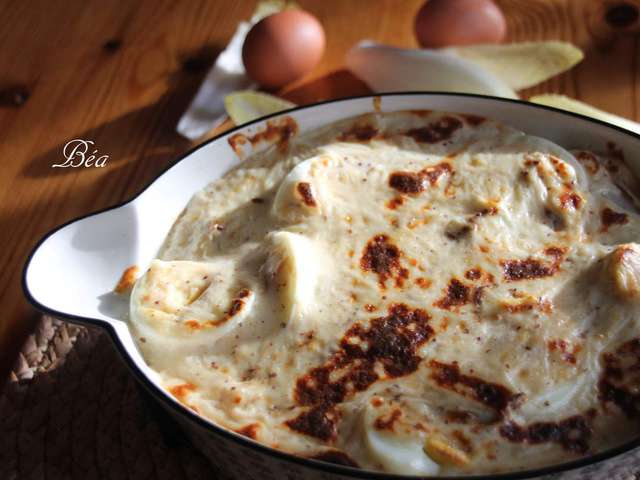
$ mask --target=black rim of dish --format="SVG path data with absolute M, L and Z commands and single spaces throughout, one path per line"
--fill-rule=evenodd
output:
M 594 123 L 627 135 L 640 141 L 640 135 L 626 129 L 594 118 L 544 105 L 535 104 L 521 100 L 475 94 L 421 91 L 408 91 L 359 95 L 330 100 L 299 106 L 262 117 L 228 130 L 190 149 L 168 165 L 134 196 L 113 206 L 98 210 L 72 219 L 52 229 L 37 242 L 28 255 L 24 265 L 21 277 L 21 285 L 26 298 L 37 309 L 52 316 L 69 320 L 76 323 L 97 326 L 108 331 L 121 357 L 143 386 L 154 398 L 186 419 L 211 433 L 232 441 L 242 446 L 283 461 L 298 464 L 309 468 L 356 478 L 374 480 L 392 479 L 403 480 L 418 479 L 449 480 L 507 480 L 526 479 L 564 472 L 595 464 L 622 454 L 640 446 L 640 437 L 608 450 L 568 462 L 557 464 L 536 469 L 487 475 L 451 476 L 409 476 L 366 470 L 324 462 L 290 454 L 267 446 L 230 431 L 207 420 L 168 396 L 168 394 L 154 384 L 136 364 L 130 356 L 112 325 L 102 320 L 79 316 L 51 309 L 37 301 L 31 294 L 28 288 L 26 278 L 28 268 L 36 251 L 49 237 L 72 223 L 125 206 L 135 200 L 173 167 L 196 151 L 235 132 L 271 118 L 314 107 L 353 100 L 380 97 L 409 96 L 434 97 L 461 97 L 481 99 L 491 102 L 511 103 L 522 107 L 548 111 Z

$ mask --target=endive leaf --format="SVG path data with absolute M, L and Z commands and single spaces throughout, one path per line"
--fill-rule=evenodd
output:
M 640 134 L 640 123 L 635 122 L 627 119 L 604 111 L 587 104 L 563 95 L 555 94 L 543 94 L 529 98 L 529 102 L 553 107 L 569 111 L 598 119 Z
M 248 90 L 234 92 L 226 96 L 224 100 L 225 108 L 228 114 L 237 126 L 261 117 L 273 113 L 291 108 L 295 106 L 295 104 L 269 94 Z
M 354 46 L 346 55 L 346 66 L 375 92 L 390 91 L 436 91 L 473 93 L 512 98 L 517 98 L 516 93 L 499 78 L 470 61 L 455 55 L 438 50 L 406 49 L 377 44 L 369 41 L 364 41 Z
M 542 82 L 571 68 L 582 60 L 584 56 L 583 52 L 577 47 L 570 43 L 557 41 L 544 41 L 542 42 L 528 42 L 497 45 L 492 44 L 450 48 L 442 50 L 473 62 L 498 77 L 513 89 L 518 90 L 530 87 Z
M 268 16 L 290 8 L 296 8 L 298 7 L 296 3 L 292 1 L 286 0 L 263 0 L 258 2 L 252 15 L 251 22 L 254 23 Z

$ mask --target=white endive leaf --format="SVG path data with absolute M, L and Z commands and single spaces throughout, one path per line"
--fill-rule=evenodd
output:
M 555 94 L 544 94 L 530 97 L 529 102 L 553 107 L 569 111 L 598 119 L 640 134 L 640 123 L 635 122 L 619 116 L 603 111 L 585 103 L 568 97 L 563 95 Z
M 250 22 L 255 23 L 268 16 L 290 8 L 297 8 L 298 6 L 295 2 L 288 0 L 262 0 L 257 4 L 253 13 Z
M 363 81 L 375 92 L 390 91 L 435 91 L 472 93 L 511 98 L 517 98 L 516 93 L 504 82 L 489 72 L 469 61 L 452 54 L 435 50 L 405 49 L 378 44 L 368 41 L 363 41 L 356 45 L 347 53 L 346 64 L 350 71 Z
M 556 41 L 544 41 L 542 42 L 526 42 L 507 44 L 474 45 L 465 47 L 453 47 L 442 50 L 473 62 L 502 80 L 514 90 L 518 90 L 534 86 L 573 67 L 584 58 L 583 52 L 571 43 Z
M 231 93 L 225 97 L 224 103 L 227 113 L 236 125 L 240 125 L 261 117 L 267 115 L 291 108 L 296 105 L 293 103 L 266 93 L 249 90 L 244 90 Z

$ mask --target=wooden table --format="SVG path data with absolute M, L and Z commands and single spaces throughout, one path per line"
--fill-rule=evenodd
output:
M 172 0 L 62 0 L 3 1 L 0 5 L 0 261 L 0 303 L 3 312 L 0 322 L 0 380 L 38 314 L 26 303 L 20 288 L 21 272 L 26 255 L 40 237 L 55 226 L 70 219 L 129 198 L 152 180 L 166 165 L 193 145 L 175 133 L 175 125 L 196 91 L 210 65 L 232 35 L 238 22 L 251 16 L 255 1 L 192 0 L 179 2 Z M 508 18 L 510 40 L 560 39 L 574 42 L 586 51 L 586 59 L 575 69 L 527 92 L 561 92 L 629 118 L 638 119 L 639 96 L 638 0 L 498 0 Z M 327 30 L 327 50 L 321 65 L 305 80 L 289 88 L 286 97 L 300 103 L 367 92 L 366 87 L 342 69 L 343 55 L 350 46 L 364 37 L 400 46 L 414 46 L 413 17 L 423 0 L 296 0 L 320 19 Z M 100 153 L 110 156 L 106 168 L 51 168 L 62 159 L 63 145 L 75 138 L 91 140 Z

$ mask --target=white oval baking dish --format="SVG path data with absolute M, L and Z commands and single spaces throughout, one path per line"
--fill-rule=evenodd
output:
M 194 193 L 241 161 L 227 141 L 233 134 L 242 133 L 249 136 L 265 128 L 268 120 L 283 116 L 292 117 L 303 133 L 336 121 L 379 109 L 383 112 L 416 109 L 439 110 L 479 115 L 503 122 L 531 134 L 548 139 L 564 147 L 605 151 L 610 141 L 621 149 L 632 169 L 640 175 L 640 136 L 602 122 L 577 115 L 520 101 L 474 95 L 408 92 L 342 99 L 298 108 L 260 119 L 225 133 L 199 146 L 176 161 L 135 197 L 127 202 L 71 221 L 55 229 L 38 242 L 27 260 L 22 278 L 25 295 L 35 307 L 56 317 L 78 323 L 95 325 L 108 330 L 122 356 L 140 382 L 163 407 L 181 423 L 197 448 L 201 449 L 224 474 L 232 478 L 261 480 L 302 479 L 309 480 L 411 478 L 366 471 L 293 456 L 264 446 L 213 424 L 182 405 L 160 387 L 138 351 L 126 321 L 128 300 L 113 293 L 114 286 L 127 266 L 137 265 L 144 269 L 154 257 L 171 226 Z M 607 471 L 609 477 L 625 456 L 640 455 L 633 451 L 640 443 L 639 439 L 615 449 L 569 463 L 530 471 L 470 478 L 481 479 L 552 478 L 581 479 L 598 471 Z M 268 144 L 258 144 L 255 151 L 266 148 Z

